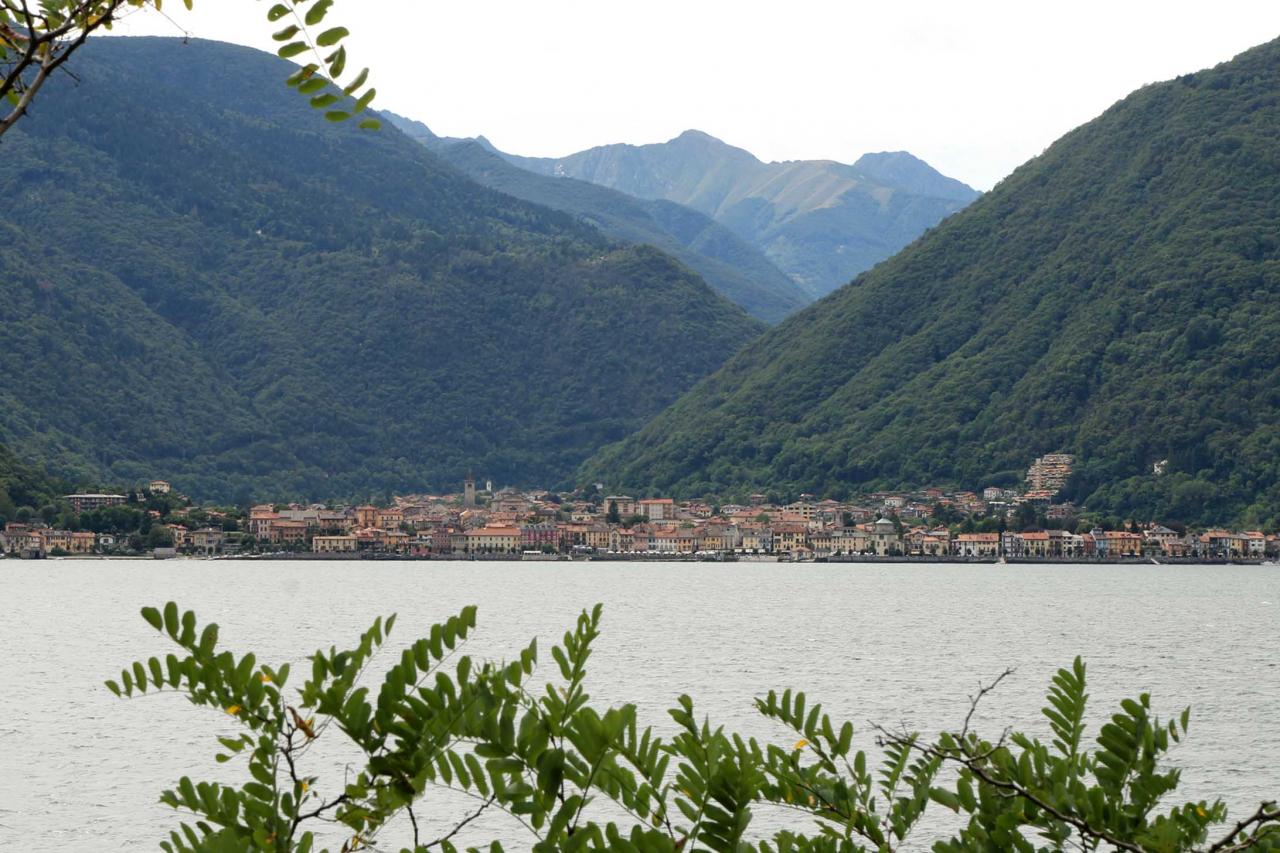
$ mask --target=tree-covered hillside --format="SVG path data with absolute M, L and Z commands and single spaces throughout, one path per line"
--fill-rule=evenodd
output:
M 281 83 L 282 61 L 262 53 L 216 43 L 167 39 L 103 39 L 77 55 L 67 76 L 46 87 L 31 115 L 6 135 L 0 159 L 0 329 L 0 442 L 63 475 L 131 481 L 160 476 L 198 497 L 341 495 L 451 485 L 469 468 L 498 482 L 555 484 L 601 444 L 627 435 L 757 333 L 762 326 L 674 260 L 653 249 L 620 246 L 574 218 L 482 188 L 391 127 L 374 133 L 325 122 Z
M 52 504 L 65 494 L 65 485 L 18 459 L 6 448 L 0 445 L 0 523 L 16 520 L 19 515 L 18 510 L 25 508 L 33 510 Z
M 825 295 L 902 248 L 945 217 L 964 207 L 979 195 L 971 188 L 938 172 L 905 151 L 866 155 L 853 165 L 829 161 L 760 162 L 754 155 L 699 131 L 687 131 L 669 142 L 639 146 L 622 144 L 602 146 L 561 158 L 506 157 L 521 167 L 549 175 L 582 179 L 644 199 L 663 199 L 688 206 L 711 217 L 756 247 L 814 298 Z
M 767 487 L 837 494 L 873 485 L 952 483 L 972 487 L 1014 482 L 1034 456 L 1050 451 L 1074 452 L 1079 464 L 1069 495 L 1100 511 L 1200 521 L 1240 518 L 1280 522 L 1280 147 L 1280 42 L 1272 42 L 1213 69 L 1139 90 L 1016 171 L 991 192 L 895 257 L 760 338 L 636 435 L 599 455 L 584 469 L 589 476 L 638 488 L 700 493 Z
M 388 112 L 382 115 L 441 158 L 485 186 L 537 204 L 576 215 L 616 240 L 655 246 L 698 273 L 713 288 L 764 322 L 775 323 L 811 302 L 810 295 L 773 265 L 759 250 L 706 215 L 670 201 L 638 199 L 612 189 L 576 179 L 545 176 L 513 165 L 483 139 L 467 140 L 436 137 L 424 124 Z

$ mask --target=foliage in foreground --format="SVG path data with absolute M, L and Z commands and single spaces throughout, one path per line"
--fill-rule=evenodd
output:
M 106 686 L 120 697 L 156 691 L 183 693 L 193 704 L 231 714 L 244 728 L 237 737 L 222 737 L 218 762 L 244 761 L 247 780 L 238 786 L 182 779 L 160 799 L 183 815 L 179 826 L 161 846 L 167 851 L 317 850 L 322 828 L 341 832 L 342 851 L 393 849 L 387 827 L 412 836 L 410 851 L 454 851 L 468 824 L 489 809 L 504 811 L 532 850 L 693 851 L 890 851 L 899 850 L 932 802 L 968 818 L 956 836 L 933 844 L 934 851 L 1056 850 L 1205 851 L 1280 850 L 1280 808 L 1272 801 L 1230 826 L 1222 801 L 1167 805 L 1180 776 L 1164 764 L 1169 748 L 1187 732 L 1188 712 L 1168 723 L 1153 716 L 1147 694 L 1124 703 L 1091 744 L 1085 743 L 1086 669 L 1079 659 L 1054 677 L 1045 710 L 1054 737 L 1049 743 L 1009 731 L 992 743 L 964 726 L 927 742 L 916 733 L 876 729 L 885 760 L 875 768 L 855 745 L 852 724 L 833 720 L 801 693 L 771 692 L 755 704 L 794 743 L 789 749 L 731 733 L 699 716 L 687 695 L 670 711 L 677 733 L 667 738 L 639 725 L 634 705 L 596 708 L 584 688 L 588 661 L 599 630 L 601 607 L 584 614 L 551 652 L 558 676 L 543 685 L 534 683 L 539 651 L 535 640 L 507 663 L 474 660 L 460 652 L 477 623 L 474 606 L 437 625 L 401 653 L 375 690 L 362 681 L 396 620 L 378 618 L 352 649 L 317 650 L 302 688 L 288 692 L 289 664 L 274 667 L 219 649 L 217 625 L 198 626 L 195 615 L 170 602 L 163 609 L 143 608 L 143 618 L 180 647 L 176 654 L 134 663 Z M 338 789 L 307 768 L 310 747 L 321 738 L 346 738 L 364 754 L 364 765 Z M 473 812 L 440 837 L 423 837 L 417 813 L 427 792 L 449 789 L 476 801 Z M 813 820 L 808 832 L 780 831 L 766 840 L 748 832 L 755 810 L 788 809 Z
M 95 32 L 101 29 L 110 30 L 115 19 L 149 6 L 160 12 L 161 0 L 40 0 L 8 0 L 0 4 L 0 137 L 26 114 L 37 92 Z M 267 20 L 279 28 L 271 36 L 280 46 L 276 52 L 282 59 L 302 59 L 302 66 L 287 77 L 286 84 L 307 98 L 312 109 L 323 110 L 327 120 L 340 123 L 366 111 L 377 91 L 367 86 L 369 69 L 348 75 L 346 46 L 341 43 L 350 34 L 345 26 L 330 26 L 319 31 L 334 0 L 286 0 L 271 5 L 266 14 Z M 363 129 L 378 129 L 380 122 L 371 116 L 358 124 Z M 184 6 L 190 11 L 195 0 L 183 0 Z

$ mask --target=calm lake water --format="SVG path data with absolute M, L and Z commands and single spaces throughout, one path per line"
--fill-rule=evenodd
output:
M 213 762 L 216 735 L 234 731 L 224 714 L 195 708 L 175 695 L 117 701 L 101 685 L 126 662 L 170 650 L 138 616 L 140 606 L 172 600 L 221 626 L 222 643 L 272 663 L 299 662 L 318 647 L 351 642 L 378 614 L 399 613 L 392 650 L 467 603 L 479 604 L 479 631 L 469 650 L 475 656 L 507 657 L 537 635 L 548 677 L 551 646 L 584 607 L 605 603 L 604 632 L 593 657 L 589 687 L 598 702 L 637 702 L 642 720 L 669 730 L 666 710 L 685 691 L 714 722 L 782 744 L 792 740 L 753 713 L 750 698 L 771 688 L 796 687 L 861 731 L 860 745 L 872 747 L 867 720 L 931 731 L 960 724 L 975 686 L 1013 665 L 1018 670 L 979 710 L 979 729 L 995 735 L 1006 724 L 1046 733 L 1039 710 L 1051 674 L 1081 653 L 1088 664 L 1095 725 L 1125 695 L 1148 690 L 1163 717 L 1193 706 L 1191 739 L 1175 750 L 1187 797 L 1223 796 L 1236 814 L 1280 793 L 1280 568 L 1258 567 L 546 563 L 154 561 L 6 561 L 0 561 L 0 676 L 5 698 L 0 721 L 0 848 L 30 850 L 152 849 L 177 823 L 156 795 L 182 775 L 232 781 L 235 770 Z M 500 814 L 477 822 L 470 844 L 495 836 L 522 850 L 530 837 Z M 444 796 L 424 806 L 438 826 L 466 811 L 467 803 Z M 321 777 L 337 773 L 352 756 L 333 744 L 314 764 Z M 942 814 L 912 841 L 920 849 L 946 828 Z M 752 826 L 764 833 L 780 819 L 763 813 Z M 389 850 L 404 837 L 386 833 Z

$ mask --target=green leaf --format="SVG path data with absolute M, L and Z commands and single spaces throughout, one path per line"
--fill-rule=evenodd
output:
M 149 671 L 153 684 L 158 688 L 162 688 L 166 681 L 163 668 L 159 660 L 155 657 L 151 657 L 148 662 Z
M 310 78 L 319 70 L 319 66 L 315 63 L 308 63 L 286 79 L 286 84 L 291 87 L 295 87 L 299 85 L 304 81 Z
M 178 607 L 175 602 L 171 601 L 164 606 L 164 620 L 165 630 L 172 638 L 177 639 L 180 623 Z
M 299 84 L 297 88 L 300 93 L 305 94 L 310 94 L 318 91 L 324 88 L 329 82 L 322 77 L 314 77 L 313 77 Z
M 206 655 L 211 654 L 216 645 L 218 637 L 218 626 L 214 623 L 210 623 L 202 632 L 199 642 L 198 648 L 201 653 Z
M 156 630 L 162 630 L 163 626 L 163 620 L 159 611 L 153 607 L 143 607 L 141 611 L 142 617 Z
M 325 112 L 325 119 L 332 122 L 340 122 L 345 121 L 351 118 L 351 113 L 339 110 Z
M 364 110 L 376 95 L 376 88 L 370 88 L 357 100 L 353 111 L 358 113 Z
M 349 29 L 340 26 L 326 30 L 316 37 L 317 46 L 328 47 L 335 45 L 342 39 L 349 35 Z
M 267 16 L 268 21 L 274 22 L 290 14 L 290 8 L 283 4 L 277 4 L 268 9 Z
M 961 808 L 960 798 L 955 794 L 942 788 L 930 788 L 929 793 L 930 799 L 950 809 L 955 812 L 959 812 Z
M 354 79 L 343 88 L 344 94 L 351 95 L 364 84 L 368 77 L 369 69 L 364 67 L 357 75 Z
M 324 18 L 329 8 L 332 4 L 333 0 L 318 0 L 307 12 L 304 19 L 307 26 L 314 26 L 320 23 Z
M 277 51 L 277 55 L 287 59 L 300 54 L 308 50 L 308 45 L 302 41 L 296 41 L 282 47 Z
M 337 50 L 330 54 L 326 59 L 330 76 L 335 79 L 341 76 L 345 68 L 346 60 L 346 52 L 344 46 L 339 46 Z

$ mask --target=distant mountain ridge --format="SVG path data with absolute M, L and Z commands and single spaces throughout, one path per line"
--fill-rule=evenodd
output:
M 77 75 L 49 81 L 31 115 L 6 134 L 0 159 L 0 195 L 11 202 L 0 222 L 0 444 L 70 480 L 134 482 L 160 476 L 198 499 L 328 498 L 451 487 L 470 469 L 499 483 L 549 486 L 566 480 L 590 452 L 631 432 L 764 328 L 686 267 L 655 248 L 624 245 L 575 217 L 488 190 L 391 126 L 373 133 L 327 122 L 280 82 L 294 66 L 267 53 L 198 39 L 108 38 L 89 42 L 67 67 Z
M 1208 70 L 1140 89 L 1023 165 L 991 191 L 889 260 L 763 335 L 633 436 L 595 456 L 582 470 L 581 478 L 644 493 L 729 496 L 760 490 L 838 495 L 878 488 L 1015 486 L 1033 458 L 1049 452 L 1074 453 L 1077 466 L 1064 495 L 1097 511 L 1128 517 L 1207 523 L 1238 521 L 1271 529 L 1280 523 L 1280 146 L 1280 43 L 1278 39 Z M 882 160 L 876 166 L 900 169 L 904 163 Z
M 700 131 L 688 130 L 668 142 L 644 145 L 617 144 L 598 147 L 560 158 L 535 158 L 505 155 L 513 163 L 542 174 L 581 179 L 646 199 L 664 199 L 688 206 L 715 219 L 758 248 L 814 298 L 821 297 L 887 257 L 980 195 L 976 190 L 943 175 L 906 151 L 864 155 L 853 165 L 821 160 L 764 163 L 750 153 Z
M 408 135 L 481 184 L 516 197 L 578 216 L 617 240 L 656 246 L 696 271 L 714 289 L 758 318 L 774 324 L 810 302 L 812 297 L 778 269 L 758 249 L 706 215 L 670 201 L 641 199 L 585 181 L 552 178 L 517 166 L 482 137 L 467 139 L 438 137 L 423 123 L 384 111 L 383 116 Z

